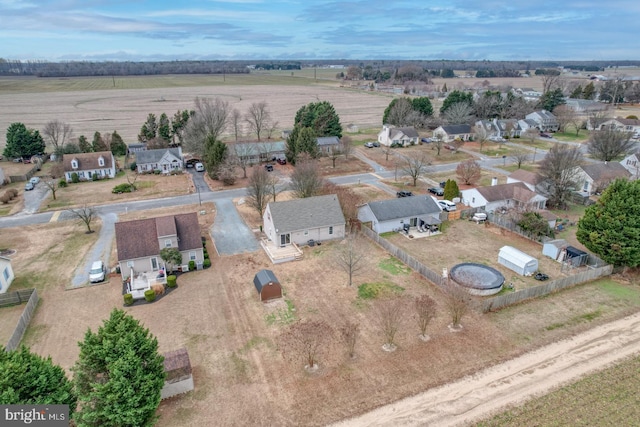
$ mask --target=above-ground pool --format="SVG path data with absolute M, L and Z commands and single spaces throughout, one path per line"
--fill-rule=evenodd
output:
M 464 288 L 470 293 L 474 295 L 479 295 L 483 296 L 495 294 L 501 291 L 505 280 L 504 276 L 497 270 L 491 267 L 485 265 L 474 263 L 463 263 L 454 266 L 450 271 L 450 276 L 453 281 Z

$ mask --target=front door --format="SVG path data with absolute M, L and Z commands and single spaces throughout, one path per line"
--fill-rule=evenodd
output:
M 281 247 L 291 243 L 290 238 L 290 234 L 283 234 L 279 236 L 281 241 L 280 244 Z
M 158 265 L 157 258 L 153 257 L 152 259 L 151 257 L 151 263 L 152 271 L 157 271 L 158 269 Z

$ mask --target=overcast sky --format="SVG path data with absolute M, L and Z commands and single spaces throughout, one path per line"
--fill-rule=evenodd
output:
M 11 59 L 80 60 L 267 59 L 429 59 L 506 60 L 532 59 L 579 60 L 640 60 L 640 0 L 513 0 L 509 1 L 479 0 L 424 0 L 406 1 L 384 0 L 340 1 L 306 0 L 193 0 L 187 1 L 85 0 L 0 0 L 0 57 Z

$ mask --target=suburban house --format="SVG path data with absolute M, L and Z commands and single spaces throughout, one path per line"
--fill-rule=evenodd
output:
M 540 177 L 536 173 L 524 170 L 525 169 L 518 169 L 507 176 L 507 184 L 518 182 L 522 182 L 532 191 L 536 191 L 536 187 L 540 181 Z
M 518 88 L 513 91 L 513 92 L 528 101 L 538 101 L 541 96 L 542 96 L 542 92 L 536 90 L 532 88 Z
M 371 223 L 372 230 L 379 234 L 396 230 L 403 229 L 407 225 L 410 227 L 425 227 L 431 230 L 437 230 L 438 226 L 441 222 L 440 217 L 442 210 L 434 199 L 430 196 L 414 196 L 370 202 L 360 207 L 358 213 L 358 219 L 364 223 Z
M 297 245 L 306 244 L 312 239 L 314 242 L 345 238 L 345 219 L 337 195 L 320 196 L 269 203 L 263 215 L 263 230 L 269 241 L 278 246 L 282 247 L 293 244 Z
M 383 129 L 378 135 L 378 141 L 381 145 L 390 146 L 393 144 L 399 144 L 403 146 L 414 145 L 419 143 L 419 135 L 415 128 L 409 127 L 396 128 L 389 125 L 383 125 Z
M 589 113 L 605 111 L 608 107 L 607 104 L 600 102 L 592 100 L 569 98 L 567 98 L 565 102 L 568 107 L 569 107 L 575 112 L 580 115 L 588 115 Z
M 559 128 L 559 123 L 556 117 L 550 112 L 546 110 L 541 110 L 525 115 L 525 120 L 530 120 L 536 123 L 536 127 L 539 131 L 546 132 L 556 132 Z
M 640 120 L 636 119 L 629 119 L 619 117 L 607 120 L 603 122 L 598 126 L 598 130 L 605 130 L 610 129 L 619 131 L 623 132 L 627 132 L 631 133 L 635 135 L 640 134 Z
M 595 163 L 583 165 L 578 167 L 576 179 L 579 190 L 590 195 L 599 193 L 605 189 L 613 180 L 620 178 L 629 179 L 631 175 L 630 171 L 625 168 L 621 163 L 615 162 L 604 162 L 602 163 Z
M 280 141 L 270 141 L 234 143 L 229 145 L 229 152 L 234 154 L 242 160 L 250 164 L 257 164 L 261 162 L 271 161 L 277 158 L 284 158 L 284 154 L 286 149 L 286 142 L 282 140 Z
M 440 126 L 433 131 L 433 137 L 438 138 L 446 142 L 457 140 L 468 141 L 473 137 L 473 131 L 470 125 L 464 124 L 459 124 L 457 125 L 446 125 Z
M 121 222 L 115 223 L 115 228 L 118 262 L 123 280 L 144 272 L 157 272 L 162 269 L 163 262 L 160 256 L 161 248 L 177 248 L 182 255 L 182 266 L 188 266 L 190 260 L 200 266 L 204 260 L 204 256 L 199 223 L 196 212 L 159 217 Z
M 498 131 L 492 120 L 478 120 L 475 124 L 477 130 L 476 134 L 483 132 L 486 138 L 498 136 Z
M 323 154 L 329 154 L 333 150 L 340 148 L 340 141 L 338 137 L 334 136 L 328 136 L 326 137 L 319 137 L 316 139 L 319 152 Z
M 495 119 L 491 120 L 483 120 L 477 121 L 475 125 L 477 129 L 482 129 L 487 137 L 519 137 L 523 129 L 522 128 L 518 120 L 512 119 Z
M 629 171 L 631 179 L 640 179 L 640 152 L 636 152 L 629 155 L 624 158 L 620 163 L 623 167 Z
M 546 207 L 547 198 L 530 190 L 526 184 L 522 182 L 511 183 L 474 188 L 461 191 L 461 202 L 473 208 L 481 208 L 489 212 L 508 209 L 526 209 L 541 210 Z
M 72 182 L 72 173 L 76 173 L 81 181 L 92 180 L 95 174 L 100 178 L 114 178 L 116 174 L 116 166 L 113 154 L 109 151 L 104 151 L 100 152 L 86 153 L 67 154 L 63 156 L 64 175 L 67 182 Z
M 11 259 L 7 257 L 0 256 L 0 293 L 6 293 L 15 277 L 14 274 L 11 263 Z
M 179 146 L 178 148 L 172 148 L 145 150 L 136 152 L 137 173 L 150 173 L 156 170 L 160 170 L 164 174 L 168 174 L 174 171 L 182 171 L 184 168 L 184 160 L 182 154 L 182 150 Z
M 147 150 L 147 144 L 145 143 L 133 143 L 127 145 L 127 151 L 129 155 L 132 155 L 141 151 L 143 151 Z

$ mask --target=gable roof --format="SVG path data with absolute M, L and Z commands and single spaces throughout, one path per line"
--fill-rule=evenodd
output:
M 462 124 L 459 124 L 455 125 L 447 125 L 441 126 L 444 131 L 449 135 L 460 134 L 468 134 L 472 133 L 470 125 Z
M 508 175 L 508 177 L 522 182 L 530 184 L 535 185 L 540 181 L 540 177 L 536 173 L 524 170 L 525 169 L 519 169 L 515 171 Z
M 136 161 L 138 164 L 155 163 L 159 162 L 167 152 L 178 159 L 182 159 L 182 153 L 180 148 L 167 148 L 165 149 L 159 149 L 145 150 L 136 152 Z
M 640 120 L 638 119 L 631 119 L 619 117 L 616 117 L 616 118 L 608 120 L 605 123 L 613 122 L 614 121 L 627 126 L 640 126 Z
M 272 271 L 267 269 L 263 269 L 258 272 L 254 277 L 254 285 L 259 293 L 262 289 L 262 288 L 267 285 L 271 283 L 279 284 L 279 282 L 275 275 Z
M 198 219 L 196 213 L 186 213 L 177 215 L 121 222 L 115 223 L 116 240 L 118 257 L 118 261 L 154 256 L 160 254 L 160 246 L 158 238 L 176 235 L 178 239 L 178 250 L 183 251 L 201 248 L 202 244 Z
M 429 196 L 413 196 L 370 202 L 367 204 L 378 221 L 387 221 L 401 218 L 412 217 L 417 217 L 422 215 L 439 214 L 441 210 L 437 203 Z
M 272 202 L 267 205 L 271 213 L 274 226 L 278 233 L 285 233 L 295 231 L 331 226 L 344 225 L 345 219 L 336 194 L 327 195 L 277 202 Z
M 109 168 L 113 168 L 113 154 L 109 151 L 104 151 L 100 152 L 68 154 L 63 156 L 63 163 L 65 172 L 69 171 L 84 170 L 89 170 Z M 77 161 L 79 167 L 74 169 L 71 164 L 74 159 Z M 104 166 L 100 166 L 98 161 L 101 156 L 104 160 Z
M 389 134 L 390 139 L 394 139 L 394 138 L 403 134 L 407 137 L 410 138 L 417 138 L 419 137 L 418 133 L 414 127 L 402 127 L 400 128 L 391 128 Z
M 543 197 L 532 191 L 522 182 L 514 182 L 516 183 L 503 184 L 492 186 L 477 188 L 477 191 L 489 202 L 495 202 L 505 200 L 515 200 L 526 204 L 536 196 Z
M 594 163 L 581 166 L 582 170 L 594 181 L 610 180 L 618 178 L 626 178 L 630 176 L 630 172 L 621 164 L 617 162 L 610 162 L 606 163 Z
M 335 145 L 339 144 L 339 139 L 335 136 L 328 136 L 326 137 L 320 137 L 316 138 L 317 144 L 319 146 Z

